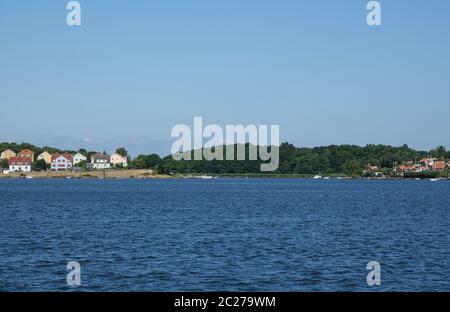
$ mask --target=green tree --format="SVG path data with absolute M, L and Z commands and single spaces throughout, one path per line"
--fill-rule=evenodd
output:
M 387 152 L 381 157 L 380 162 L 383 168 L 392 168 L 394 163 L 396 162 L 400 162 L 401 160 L 401 159 L 398 155 L 391 152 Z
M 360 161 L 355 159 L 351 159 L 346 161 L 343 166 L 344 170 L 344 172 L 348 174 L 349 175 L 359 175 L 362 173 L 363 169 L 362 167 L 363 167 Z
M 431 154 L 433 156 L 442 160 L 445 159 L 446 155 L 446 150 L 444 146 L 439 146 L 429 154 Z
M 87 168 L 87 161 L 85 160 L 81 161 L 75 166 L 79 167 L 84 170 Z
M 132 161 L 131 166 L 132 168 L 141 169 L 147 169 L 154 168 L 160 164 L 161 162 L 161 158 L 156 154 L 152 154 L 150 155 L 140 155 L 138 156 Z
M 9 161 L 6 159 L 2 159 L 4 160 L 0 160 L 0 168 L 4 168 L 5 169 L 9 168 Z
M 116 149 L 116 152 L 117 154 L 125 157 L 128 156 L 128 152 L 124 147 L 120 147 Z
M 35 171 L 43 171 L 47 170 L 47 165 L 45 161 L 46 160 L 41 159 L 41 160 L 34 161 L 32 164 L 32 170 Z

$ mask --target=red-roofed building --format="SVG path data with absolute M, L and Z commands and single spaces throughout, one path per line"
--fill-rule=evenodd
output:
M 32 162 L 34 161 L 34 156 L 35 156 L 34 152 L 28 149 L 25 149 L 21 151 L 17 154 L 17 157 L 22 158 L 31 158 Z
M 9 159 L 9 172 L 31 172 L 32 159 L 28 157 L 13 157 Z
M 427 165 L 425 166 L 433 167 L 434 165 L 437 160 L 436 158 L 424 158 L 422 159 L 418 162 Z
M 401 165 L 398 167 L 400 172 L 412 172 L 416 169 L 415 168 L 414 166 L 406 165 Z
M 446 167 L 446 165 L 444 161 L 436 161 L 434 165 L 434 170 L 439 171 L 444 171 Z
M 65 153 L 63 154 L 53 154 L 51 160 L 51 170 L 57 171 L 62 170 L 67 170 L 72 168 L 73 164 L 73 157 L 71 154 Z

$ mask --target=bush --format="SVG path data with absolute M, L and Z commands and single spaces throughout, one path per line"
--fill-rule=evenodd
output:
M 34 161 L 32 164 L 32 171 L 43 171 L 47 170 L 47 165 L 45 161 L 46 160 L 41 159 L 40 160 Z

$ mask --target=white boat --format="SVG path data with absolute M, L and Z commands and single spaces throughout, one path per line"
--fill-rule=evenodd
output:
M 317 175 L 312 178 L 314 179 L 322 179 L 322 176 L 318 175 Z
M 31 176 L 27 176 L 24 178 L 29 179 L 33 179 L 33 177 Z
M 439 181 L 442 179 L 440 178 L 432 178 L 434 179 L 430 179 L 430 181 L 434 182 Z
M 189 175 L 181 177 L 184 179 L 212 179 L 216 177 L 205 175 L 198 176 L 192 175 Z
M 212 179 L 215 177 L 211 176 L 203 175 L 196 178 L 200 179 Z

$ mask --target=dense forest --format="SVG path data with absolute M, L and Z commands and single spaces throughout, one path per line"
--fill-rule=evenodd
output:
M 444 159 L 450 158 L 450 154 L 442 145 L 430 151 L 417 151 L 405 145 L 398 147 L 383 145 L 368 145 L 364 146 L 348 145 L 337 145 L 309 148 L 299 148 L 289 143 L 283 143 L 280 147 L 280 160 L 278 170 L 273 174 L 335 174 L 358 175 L 362 174 L 369 164 L 376 166 L 385 171 L 391 170 L 395 161 L 399 163 L 410 160 L 418 160 L 424 157 L 429 156 Z M 197 161 L 175 161 L 171 155 L 162 158 L 155 154 L 148 155 L 138 155 L 135 159 L 130 159 L 129 168 L 144 169 L 150 168 L 155 169 L 161 173 L 199 173 L 222 174 L 253 174 L 261 173 L 260 168 L 261 160 L 249 161 L 209 161 L 205 160 Z M 51 153 L 62 152 L 75 153 L 79 151 L 66 151 L 51 147 L 38 147 L 31 144 L 0 143 L 0 152 L 9 149 L 17 152 L 23 149 L 31 149 L 38 155 L 44 150 Z M 96 152 L 79 149 L 81 153 L 89 156 Z M 120 148 L 122 154 L 127 152 L 124 148 Z M 248 143 L 246 149 L 248 155 Z
M 406 145 L 399 147 L 395 147 L 383 145 L 367 145 L 363 147 L 352 145 L 335 145 L 311 148 L 300 148 L 288 143 L 283 143 L 280 147 L 280 161 L 278 170 L 272 173 L 277 174 L 334 174 L 361 175 L 368 165 L 377 166 L 382 170 L 387 171 L 392 170 L 395 161 L 399 164 L 405 161 L 412 160 L 419 160 L 423 157 L 428 156 L 444 159 L 450 158 L 450 153 L 442 146 L 430 151 L 417 151 L 410 148 Z M 215 174 L 232 173 L 260 173 L 260 167 L 261 161 L 177 161 L 173 160 L 171 156 L 167 156 L 158 165 L 159 169 L 164 172 L 181 173 L 211 173 Z

